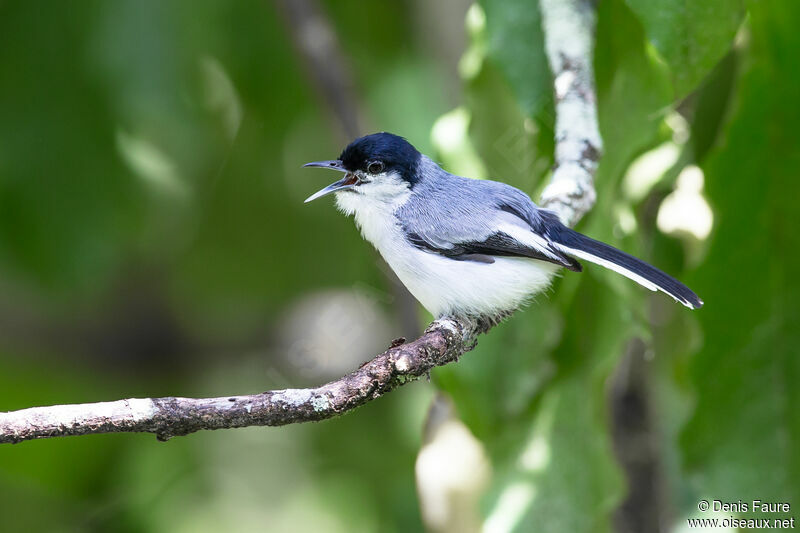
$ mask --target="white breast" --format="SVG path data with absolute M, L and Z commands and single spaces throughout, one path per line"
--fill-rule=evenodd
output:
M 495 316 L 515 309 L 522 305 L 535 294 L 543 290 L 548 286 L 557 267 L 552 264 L 519 257 L 496 257 L 495 262 L 490 264 L 472 261 L 458 261 L 410 247 L 411 251 L 407 256 L 391 258 L 383 256 L 413 295 L 436 317 L 444 315 Z
M 494 316 L 513 310 L 547 287 L 558 267 L 549 263 L 520 257 L 495 257 L 492 264 L 470 261 L 458 261 L 416 248 L 406 240 L 394 213 L 409 198 L 410 190 L 398 195 L 396 189 L 392 195 L 361 194 L 345 192 L 336 194 L 337 205 L 342 212 L 354 215 L 355 221 L 365 239 L 372 243 L 399 278 L 424 307 L 436 317 L 447 315 Z

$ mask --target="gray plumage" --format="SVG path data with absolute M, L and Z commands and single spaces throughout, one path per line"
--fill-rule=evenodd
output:
M 406 140 L 386 132 L 360 138 L 349 145 L 337 160 L 310 163 L 306 166 L 331 168 L 345 173 L 345 177 L 311 196 L 307 201 L 335 192 L 338 209 L 354 218 L 364 237 L 372 243 L 415 297 L 434 315 L 463 315 L 491 321 L 508 314 L 548 286 L 559 266 L 579 272 L 583 269 L 577 259 L 586 260 L 618 272 L 649 289 L 662 291 L 689 308 L 700 308 L 703 302 L 688 287 L 652 266 L 611 246 L 585 236 L 563 225 L 554 213 L 537 207 L 525 193 L 507 184 L 488 180 L 475 180 L 450 174 L 414 149 Z
M 458 259 L 489 261 L 492 255 L 524 256 L 552 262 L 576 271 L 581 271 L 580 264 L 548 244 L 546 252 L 524 244 L 498 230 L 498 221 L 546 236 L 548 225 L 559 224 L 557 215 L 537 207 L 524 192 L 507 184 L 489 180 L 475 180 L 454 175 L 444 171 L 429 158 L 422 156 L 419 162 L 418 171 L 422 177 L 414 188 L 414 192 L 405 204 L 396 211 L 395 216 L 412 244 Z

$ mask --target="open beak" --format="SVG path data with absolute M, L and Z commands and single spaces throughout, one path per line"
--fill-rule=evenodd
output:
M 304 203 L 307 203 L 316 199 L 327 195 L 334 192 L 351 189 L 356 185 L 357 179 L 355 175 L 347 171 L 340 160 L 330 160 L 328 161 L 311 162 L 302 166 L 307 167 L 312 167 L 327 168 L 347 173 L 344 178 L 331 184 L 307 198 Z

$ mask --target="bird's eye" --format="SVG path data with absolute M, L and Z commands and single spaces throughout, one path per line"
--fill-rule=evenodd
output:
M 383 162 L 379 161 L 373 161 L 368 164 L 367 169 L 369 173 L 374 174 L 378 174 L 384 171 L 384 166 Z

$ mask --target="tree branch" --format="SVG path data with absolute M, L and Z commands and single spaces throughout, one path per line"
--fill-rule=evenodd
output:
M 542 193 L 541 205 L 557 212 L 565 224 L 572 226 L 593 207 L 596 197 L 593 180 L 602 150 L 602 142 L 598 125 L 595 86 L 592 66 L 595 22 L 595 11 L 591 0 L 540 0 L 546 51 L 553 76 L 556 101 L 555 150 L 555 169 L 550 183 Z
M 133 399 L 97 403 L 38 407 L 0 414 L 0 443 L 15 443 L 31 439 L 101 433 L 128 432 L 153 432 L 160 440 L 204 430 L 253 426 L 279 426 L 293 423 L 324 420 L 354 409 L 404 384 L 427 374 L 434 368 L 456 360 L 474 346 L 478 326 L 447 318 L 433 322 L 418 340 L 390 348 L 348 375 L 317 388 L 275 390 L 253 395 L 197 399 L 176 397 Z
M 433 322 L 418 340 L 390 348 L 348 375 L 317 388 L 276 390 L 254 395 L 199 399 L 174 397 L 123 400 L 108 402 L 31 408 L 0 414 L 0 443 L 14 443 L 39 438 L 117 432 L 150 432 L 163 440 L 201 430 L 254 426 L 274 426 L 327 419 L 349 411 L 406 383 L 428 374 L 434 368 L 454 361 L 475 346 L 477 336 L 489 329 L 490 325 L 478 325 L 462 319 L 443 318 Z M 597 124 L 595 92 L 591 65 L 594 28 L 594 11 L 591 4 L 583 0 L 541 0 L 541 6 L 548 58 L 554 75 L 556 99 L 556 166 L 551 182 L 543 193 L 541 205 L 554 210 L 570 225 L 576 223 L 593 205 L 595 197 L 593 179 L 602 146 Z

